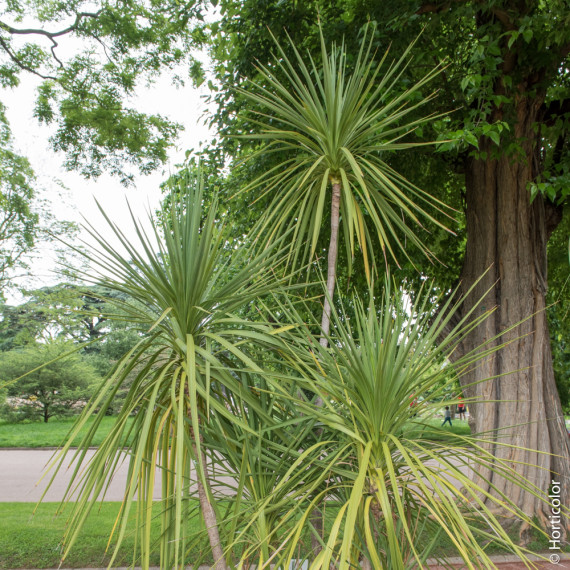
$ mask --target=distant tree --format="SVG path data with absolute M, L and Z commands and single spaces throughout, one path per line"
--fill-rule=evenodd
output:
M 55 340 L 81 342 L 90 342 L 107 335 L 113 336 L 113 332 L 122 329 L 131 329 L 134 325 L 126 321 L 109 321 L 108 312 L 116 315 L 119 310 L 112 302 L 120 302 L 116 295 L 100 287 L 90 289 L 84 285 L 61 283 L 56 285 L 33 290 L 24 291 L 25 301 L 17 306 L 3 305 L 0 309 L 0 350 L 7 350 L 39 341 L 48 342 Z M 102 351 L 102 343 L 86 347 L 85 351 L 90 353 Z M 120 343 L 122 349 L 128 350 L 133 344 L 125 344 L 124 339 Z M 117 354 L 117 350 L 112 351 L 118 359 L 124 352 Z M 134 330 L 133 336 L 138 338 L 138 333 Z
M 55 416 L 67 416 L 79 411 L 91 395 L 91 388 L 99 378 L 93 367 L 82 359 L 78 353 L 63 357 L 73 346 L 65 343 L 42 345 L 38 344 L 18 350 L 9 351 L 0 355 L 0 386 L 5 386 L 8 399 L 3 411 L 9 418 L 20 419 L 41 419 L 45 422 Z
M 101 287 L 88 287 L 67 283 L 61 283 L 56 285 L 26 292 L 25 302 L 17 306 L 0 305 L 0 352 L 12 351 L 36 346 L 40 343 L 85 343 L 79 352 L 83 361 L 91 366 L 100 377 L 106 376 L 120 358 L 136 345 L 145 333 L 121 310 L 119 295 Z M 128 383 L 118 392 L 113 410 L 118 409 L 128 388 Z

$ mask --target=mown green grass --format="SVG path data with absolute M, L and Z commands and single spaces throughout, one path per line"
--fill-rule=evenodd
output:
M 61 543 L 66 523 L 66 511 L 61 515 L 55 516 L 58 503 L 44 503 L 39 506 L 36 513 L 32 516 L 35 505 L 30 503 L 0 503 L 0 569 L 35 568 L 56 568 L 60 565 L 62 549 Z M 106 554 L 107 543 L 121 503 L 109 502 L 98 506 L 88 518 L 80 536 L 63 564 L 66 568 L 105 567 L 109 563 L 111 550 Z M 135 543 L 134 525 L 129 530 L 120 550 L 120 554 L 113 566 L 126 566 L 132 563 Z M 189 531 L 200 535 L 199 543 L 189 556 L 197 560 L 205 553 L 209 557 L 207 540 L 201 531 L 199 522 L 195 521 Z M 158 521 L 154 521 L 152 527 L 152 536 L 158 540 L 160 530 Z M 151 565 L 159 565 L 158 549 L 151 555 Z
M 463 436 L 471 435 L 471 431 L 467 421 L 457 419 L 452 421 L 452 426 L 447 425 L 444 427 L 441 426 L 443 420 L 438 418 L 418 418 L 418 422 L 411 422 L 407 424 L 407 437 L 418 437 L 432 441 L 436 441 L 453 445 L 459 443 L 448 435 L 453 434 Z
M 67 438 L 76 418 L 60 419 L 53 419 L 48 422 L 10 423 L 0 421 L 0 448 L 28 448 L 59 447 Z M 425 435 L 431 439 L 444 439 L 446 432 L 463 435 L 467 435 L 471 432 L 466 421 L 455 420 L 452 427 L 446 426 L 440 435 L 431 430 Z M 115 418 L 111 416 L 104 418 L 93 442 L 94 447 L 99 445 L 113 426 Z M 430 427 L 439 428 L 441 422 L 438 418 L 425 421 Z M 93 421 L 90 420 L 80 434 L 84 434 Z M 78 437 L 73 444 L 79 443 Z
M 53 419 L 46 423 L 40 422 L 18 423 L 12 423 L 0 422 L 0 448 L 29 448 L 56 447 L 62 444 L 67 438 L 68 434 L 74 423 L 76 418 L 69 418 L 60 420 Z M 100 444 L 105 436 L 113 426 L 115 419 L 114 417 L 105 417 L 102 421 L 100 428 L 96 433 L 93 445 L 96 446 Z M 93 421 L 91 419 L 84 428 L 80 434 L 84 434 Z M 80 438 L 77 438 L 74 443 L 77 444 Z
M 55 516 L 59 503 L 43 503 L 37 508 L 37 512 L 33 514 L 35 505 L 30 503 L 0 503 L 0 569 L 39 568 L 57 568 L 60 564 L 62 551 L 61 542 L 65 529 L 67 514 L 71 506 L 61 515 Z M 120 506 L 119 502 L 107 502 L 97 506 L 88 518 L 80 535 L 63 565 L 68 568 L 105 567 L 109 562 L 114 543 L 107 549 L 108 540 Z M 198 520 L 193 519 L 188 529 L 188 534 L 195 537 L 186 560 L 186 564 L 205 563 L 212 563 L 207 539 L 203 526 Z M 114 566 L 126 566 L 133 563 L 133 553 L 135 549 L 134 525 L 130 525 Z M 439 533 L 437 549 L 431 555 L 443 557 L 455 555 L 450 539 L 443 533 Z M 548 548 L 548 538 L 536 536 L 534 541 L 527 547 L 534 552 L 546 552 Z M 327 514 L 326 526 L 329 527 L 338 512 L 334 505 L 330 505 Z M 491 542 L 487 547 L 488 554 L 505 554 L 506 550 Z M 151 534 L 155 541 L 159 538 L 159 521 L 155 520 L 152 525 Z M 159 565 L 158 547 L 151 555 L 151 565 Z M 418 542 L 427 544 L 433 538 L 429 534 L 420 537 Z M 515 526 L 509 531 L 516 543 L 519 529 Z M 309 547 L 310 541 L 308 536 L 305 544 Z M 135 556 L 135 565 L 140 565 Z

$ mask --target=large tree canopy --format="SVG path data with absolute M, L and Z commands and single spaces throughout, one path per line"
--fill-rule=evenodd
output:
M 222 20 L 212 27 L 212 50 L 219 79 L 226 87 L 215 96 L 220 107 L 216 119 L 223 132 L 230 135 L 256 126 L 239 114 L 246 102 L 232 87 L 241 85 L 245 78 L 257 78 L 256 61 L 264 64 L 271 59 L 272 41 L 268 30 L 282 38 L 287 31 L 297 46 L 308 49 L 317 58 L 318 19 L 328 40 L 344 37 L 347 53 L 357 54 L 361 29 L 369 19 L 377 22 L 376 42 L 380 52 L 390 44 L 395 59 L 420 32 L 413 63 L 402 77 L 404 85 L 444 59 L 449 65 L 440 76 L 437 109 L 450 114 L 415 134 L 426 139 L 450 140 L 436 153 L 426 151 L 404 159 L 394 157 L 391 164 L 429 192 L 440 197 L 450 196 L 466 215 L 457 230 L 465 238 L 451 242 L 435 231 L 430 244 L 448 266 L 445 271 L 423 265 L 422 273 L 440 275 L 442 289 L 460 279 L 465 291 L 487 270 L 473 297 L 486 295 L 482 308 L 497 306 L 496 317 L 474 331 L 461 348 L 467 351 L 496 336 L 513 342 L 464 380 L 467 395 L 487 402 L 471 407 L 477 431 L 500 432 L 513 443 L 547 452 L 538 456 L 522 450 L 502 448 L 501 457 L 518 465 L 520 472 L 545 490 L 555 475 L 570 480 L 570 451 L 554 379 L 548 329 L 545 316 L 547 281 L 546 242 L 561 219 L 568 196 L 569 154 L 567 140 L 570 95 L 568 55 L 570 51 L 570 15 L 563 1 L 429 2 L 358 2 L 347 0 L 332 2 L 263 2 L 248 0 L 240 3 L 222 1 Z M 514 500 L 527 512 L 544 515 L 542 508 L 529 494 L 519 493 Z M 265 160 L 237 175 L 246 180 L 272 165 Z M 234 140 L 224 146 L 224 151 L 246 155 L 252 151 Z M 492 480 L 498 491 L 512 492 L 507 480 Z M 490 376 L 497 379 L 474 386 L 469 384 Z M 562 492 L 569 503 L 570 493 L 568 486 Z M 465 315 L 473 306 L 465 302 Z M 256 217 L 251 207 L 246 215 Z M 524 325 L 509 329 L 524 319 Z
M 126 0 L 39 2 L 31 0 L 18 0 L 4 3 L 0 11 L 0 87 L 16 88 L 23 74 L 35 75 L 39 81 L 34 112 L 40 122 L 56 126 L 51 142 L 54 149 L 65 153 L 65 167 L 77 170 L 87 177 L 97 177 L 103 172 L 118 176 L 127 184 L 132 175 L 127 166 L 131 165 L 146 173 L 156 168 L 167 159 L 167 151 L 180 127 L 159 114 L 148 115 L 136 110 L 128 101 L 145 82 L 150 82 L 165 69 L 173 70 L 183 63 L 190 64 L 190 74 L 196 77 L 197 69 L 190 50 L 200 44 L 202 34 L 192 24 L 202 2 L 176 0 L 141 2 Z M 176 81 L 183 82 L 185 77 L 176 77 Z

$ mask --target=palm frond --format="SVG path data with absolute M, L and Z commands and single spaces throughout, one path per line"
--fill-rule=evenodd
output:
M 81 416 L 70 435 L 70 442 L 92 416 L 95 420 L 72 457 L 75 461 L 74 473 L 64 500 L 76 498 L 66 538 L 66 554 L 78 538 L 82 525 L 97 500 L 101 499 L 119 464 L 126 460 L 129 466 L 127 486 L 115 529 L 116 553 L 125 534 L 131 511 L 135 510 L 143 568 L 149 567 L 150 521 L 158 515 L 162 519 L 161 567 L 184 567 L 187 541 L 186 524 L 190 514 L 192 481 L 199 479 L 215 514 L 217 506 L 210 492 L 202 430 L 214 413 L 219 421 L 230 421 L 243 432 L 253 431 L 246 420 L 234 416 L 225 404 L 224 394 L 239 393 L 244 406 L 263 417 L 264 411 L 254 393 L 245 389 L 235 370 L 243 369 L 258 373 L 259 367 L 247 353 L 252 339 L 259 349 L 279 346 L 279 336 L 268 324 L 248 322 L 238 311 L 280 283 L 273 273 L 285 257 L 277 248 L 253 255 L 244 248 L 238 252 L 227 248 L 223 226 L 216 220 L 216 199 L 208 212 L 203 212 L 202 181 L 197 177 L 185 182 L 160 226 L 148 235 L 137 220 L 132 220 L 139 242 L 130 242 L 119 227 L 103 214 L 125 252 L 121 254 L 93 228 L 89 230 L 99 247 L 89 258 L 99 273 L 93 280 L 111 290 L 125 293 L 121 308 L 135 314 L 137 323 L 148 332 L 136 347 L 123 357 Z M 119 388 L 133 372 L 135 375 L 122 408 L 112 430 L 86 465 L 85 457 L 93 436 Z M 69 442 L 53 458 L 54 477 L 68 460 Z M 162 477 L 162 498 L 158 503 L 152 501 L 157 468 Z M 134 421 L 129 430 L 127 419 L 132 417 Z
M 310 55 L 305 59 L 291 41 L 292 59 L 275 39 L 277 52 L 271 66 L 258 65 L 260 82 L 236 89 L 253 104 L 252 121 L 260 130 L 237 138 L 267 142 L 246 159 L 278 153 L 281 163 L 251 182 L 243 191 L 273 196 L 256 231 L 267 234 L 268 242 L 294 225 L 296 229 L 291 245 L 291 260 L 304 262 L 315 253 L 320 232 L 326 191 L 332 182 L 342 182 L 341 218 L 346 236 L 347 258 L 350 264 L 357 242 L 363 254 L 367 269 L 378 242 L 383 254 L 396 259 L 398 249 L 406 255 L 401 235 L 431 257 L 413 225 L 421 227 L 421 218 L 447 230 L 435 213 L 449 217 L 449 209 L 394 172 L 386 162 L 387 154 L 396 150 L 407 149 L 427 144 L 401 140 L 419 126 L 433 119 L 433 115 L 415 116 L 418 109 L 432 100 L 435 94 L 418 97 L 422 90 L 442 69 L 441 64 L 430 70 L 418 83 L 401 88 L 401 78 L 410 62 L 411 45 L 400 58 L 385 69 L 388 52 L 376 63 L 372 35 L 368 29 L 353 67 L 349 72 L 344 45 L 327 47 L 321 34 L 321 60 L 319 66 Z M 303 244 L 307 238 L 310 249 Z

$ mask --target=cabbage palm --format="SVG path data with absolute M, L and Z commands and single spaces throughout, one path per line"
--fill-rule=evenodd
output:
M 334 297 L 340 225 L 344 232 L 349 265 L 357 243 L 362 252 L 368 282 L 372 278 L 369 260 L 378 241 L 384 256 L 396 257 L 396 248 L 405 252 L 403 240 L 418 247 L 429 257 L 429 252 L 407 222 L 421 225 L 420 217 L 443 227 L 427 210 L 442 210 L 444 205 L 415 186 L 391 168 L 384 159 L 389 152 L 417 147 L 420 143 L 401 140 L 410 132 L 433 117 L 410 118 L 417 109 L 430 101 L 434 95 L 423 96 L 421 90 L 442 70 L 439 66 L 428 72 L 423 79 L 404 89 L 401 80 L 409 61 L 411 44 L 398 61 L 386 66 L 387 52 L 378 63 L 374 59 L 373 36 L 365 37 L 355 62 L 350 71 L 344 46 L 333 45 L 328 49 L 321 34 L 321 62 L 319 66 L 309 55 L 306 61 L 292 43 L 294 58 L 290 59 L 276 40 L 278 54 L 270 66 L 258 65 L 259 80 L 237 90 L 253 104 L 253 122 L 260 132 L 240 137 L 267 142 L 252 157 L 277 155 L 278 159 L 274 167 L 250 183 L 246 190 L 256 190 L 273 197 L 257 229 L 261 233 L 267 232 L 269 241 L 292 228 L 291 258 L 294 263 L 314 256 L 322 226 L 325 206 L 329 195 L 331 200 L 330 239 L 328 248 L 327 297 L 324 302 L 321 343 L 325 345 L 330 326 L 330 303 Z
M 504 494 L 497 496 L 483 484 L 479 485 L 465 473 L 465 466 L 482 476 L 490 468 L 548 502 L 547 496 L 530 482 L 519 477 L 509 463 L 497 460 L 478 437 L 455 436 L 426 422 L 444 405 L 456 403 L 440 401 L 452 382 L 445 367 L 446 360 L 470 330 L 490 315 L 490 311 L 469 314 L 454 327 L 451 320 L 457 308 L 449 301 L 435 319 L 430 310 L 434 300 L 427 286 L 412 307 L 402 291 L 392 295 L 388 283 L 379 306 L 372 290 L 368 306 L 355 298 L 355 315 L 349 319 L 333 310 L 334 334 L 329 337 L 330 347 L 325 349 L 307 327 L 303 327 L 302 334 L 289 335 L 291 363 L 296 363 L 301 376 L 295 382 L 317 393 L 324 403 L 320 408 L 300 399 L 295 404 L 301 414 L 319 423 L 323 429 L 322 441 L 328 446 L 320 451 L 320 468 L 329 475 L 328 485 L 297 517 L 298 523 L 291 529 L 275 562 L 287 566 L 297 550 L 298 539 L 319 499 L 335 510 L 321 551 L 311 563 L 311 569 L 347 568 L 362 565 L 380 570 L 424 567 L 426 558 L 433 554 L 434 542 L 446 536 L 455 552 L 469 568 L 489 568 L 494 567 L 483 545 L 490 541 L 509 549 L 526 561 L 529 552 L 513 543 L 493 509 L 499 509 L 536 528 L 532 521 Z M 456 365 L 460 375 L 497 348 L 489 348 L 496 339 L 489 339 L 488 346 L 463 357 Z M 294 322 L 299 317 L 293 302 L 281 304 L 280 312 Z M 280 380 L 272 384 L 289 398 Z M 418 406 L 409 406 L 418 397 Z M 421 397 L 430 393 L 430 401 Z
M 97 283 L 132 300 L 122 305 L 121 310 L 144 331 L 138 344 L 120 360 L 114 371 L 103 384 L 74 427 L 67 443 L 54 459 L 55 475 L 64 462 L 72 440 L 91 416 L 95 421 L 73 456 L 79 461 L 64 501 L 78 492 L 79 496 L 73 510 L 65 543 L 67 553 L 78 536 L 83 522 L 98 498 L 102 497 L 119 463 L 128 458 L 129 474 L 122 507 L 116 525 L 117 549 L 123 537 L 136 493 L 136 514 L 143 568 L 148 568 L 151 549 L 150 525 L 158 510 L 162 523 L 160 550 L 161 568 L 183 567 L 187 540 L 186 532 L 189 509 L 191 467 L 196 466 L 199 501 L 217 569 L 227 568 L 220 537 L 219 518 L 209 485 L 202 430 L 213 414 L 239 424 L 245 432 L 253 429 L 239 417 L 234 418 L 223 400 L 229 392 L 238 392 L 243 403 L 263 418 L 266 413 L 253 393 L 245 392 L 235 369 L 259 370 L 247 353 L 248 342 L 255 341 L 257 348 L 269 347 L 278 342 L 275 331 L 262 324 L 252 324 L 237 315 L 238 310 L 276 285 L 273 272 L 283 255 L 268 250 L 256 256 L 249 256 L 246 247 L 237 252 L 227 246 L 223 227 L 216 219 L 216 199 L 207 212 L 203 211 L 201 181 L 192 179 L 180 189 L 180 199 L 174 199 L 159 228 L 150 235 L 133 219 L 139 243 L 129 241 L 118 226 L 106 219 L 125 252 L 120 253 L 95 231 L 90 230 L 99 247 L 89 257 L 99 272 Z M 114 426 L 83 471 L 85 454 L 105 412 L 112 405 L 115 395 L 132 371 L 136 374 Z M 157 504 L 152 501 L 156 466 L 162 471 L 162 500 Z

